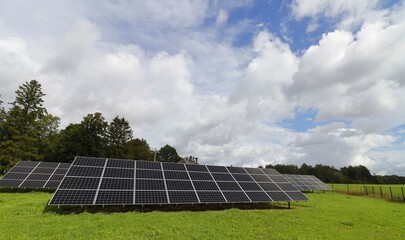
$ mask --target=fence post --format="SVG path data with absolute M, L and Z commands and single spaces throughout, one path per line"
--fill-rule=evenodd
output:
M 367 196 L 368 194 L 368 189 L 366 185 L 365 187 L 365 192 Z
M 391 197 L 391 200 L 393 200 L 392 190 L 390 186 L 389 188 Z
M 403 187 L 401 187 L 402 195 L 404 203 L 405 201 L 405 197 Z
M 380 190 L 381 198 L 383 198 L 382 186 L 380 186 Z

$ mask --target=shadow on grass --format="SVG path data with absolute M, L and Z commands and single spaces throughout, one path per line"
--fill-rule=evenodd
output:
M 30 188 L 0 188 L 0 193 L 22 193 L 39 192 L 54 193 L 55 191 L 55 189 L 46 189 L 40 188 L 36 189 Z
M 107 214 L 114 213 L 137 212 L 142 213 L 146 213 L 155 211 L 164 212 L 178 212 L 182 211 L 193 212 L 218 211 L 222 211 L 230 209 L 249 210 L 267 210 L 272 209 L 285 210 L 289 210 L 288 205 L 279 204 L 261 203 L 248 203 L 244 204 L 242 203 L 234 204 L 227 203 L 223 204 L 210 204 L 176 205 L 150 205 L 136 206 L 132 205 L 118 206 L 103 206 L 99 205 L 87 206 L 54 206 L 46 205 L 43 213 L 55 213 L 61 215 L 88 213 L 103 213 Z

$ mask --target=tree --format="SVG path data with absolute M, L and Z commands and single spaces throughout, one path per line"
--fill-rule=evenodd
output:
M 81 124 L 83 128 L 82 142 L 85 150 L 85 155 L 97 157 L 101 157 L 104 155 L 107 141 L 106 140 L 106 132 L 108 124 L 105 119 L 99 111 L 93 114 L 89 114 L 83 118 Z
M 26 82 L 17 88 L 15 101 L 11 103 L 10 110 L 5 114 L 2 108 L 2 114 L 5 118 L 2 129 L 2 144 L 3 148 L 0 157 L 5 165 L 10 166 L 13 161 L 22 160 L 43 160 L 46 153 L 50 151 L 49 146 L 50 146 L 49 137 L 57 132 L 59 124 L 59 118 L 48 114 L 43 104 L 43 98 L 45 95 L 42 91 L 40 83 L 34 79 L 29 82 Z
M 138 160 L 147 160 L 152 161 L 154 157 L 154 152 L 150 149 L 149 145 L 145 139 L 141 139 L 137 138 L 131 140 L 126 143 L 123 150 L 124 154 L 124 158 Z
M 305 163 L 303 163 L 300 168 L 299 171 L 300 174 L 307 175 L 314 175 L 314 169 L 313 167 L 308 165 Z
M 108 150 L 108 157 L 118 158 L 122 158 L 124 155 L 123 150 L 124 152 L 124 147 L 127 142 L 132 139 L 132 130 L 125 118 L 119 118 L 117 115 L 108 126 L 107 130 Z
M 295 165 L 290 165 L 279 164 L 272 166 L 273 165 L 268 165 L 264 167 L 267 168 L 273 168 L 275 169 L 279 172 L 283 174 L 298 174 L 298 167 Z
M 5 141 L 6 139 L 6 131 L 5 124 L 7 116 L 7 114 L 3 106 L 2 107 L 3 102 L 0 98 L 0 141 Z
M 173 147 L 169 145 L 166 145 L 160 149 L 157 153 L 157 160 L 163 162 L 177 162 L 181 160 L 182 159 L 177 153 L 176 149 Z
M 55 138 L 55 149 L 52 153 L 48 155 L 48 161 L 72 162 L 76 156 L 83 156 L 87 155 L 85 144 L 86 140 L 84 138 L 85 133 L 82 124 L 69 124 L 65 129 L 61 130 L 59 134 Z
M 16 143 L 10 140 L 6 140 L 8 141 L 1 141 L 0 144 L 0 173 L 1 173 L 9 169 L 14 165 L 21 159 L 18 158 L 19 154 L 19 149 Z
M 16 92 L 16 97 L 15 102 L 11 103 L 12 107 L 10 109 L 9 116 L 13 122 L 9 122 L 15 129 L 20 134 L 35 135 L 38 127 L 39 120 L 48 114 L 46 110 L 43 106 L 43 99 L 42 99 L 45 95 L 42 91 L 40 83 L 35 80 L 31 80 L 30 82 L 27 82 L 20 86 Z

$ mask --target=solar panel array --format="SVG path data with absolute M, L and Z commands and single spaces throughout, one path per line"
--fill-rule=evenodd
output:
M 298 189 L 302 191 L 323 190 L 331 190 L 331 188 L 316 177 L 312 175 L 303 175 L 287 174 L 283 174 L 284 177 L 293 185 Z
M 308 198 L 296 188 L 285 178 L 274 169 L 266 169 L 183 164 L 143 161 L 82 157 L 77 157 L 72 164 L 51 200 L 49 205 L 133 205 L 156 204 L 187 204 L 210 203 L 236 203 L 309 200 Z
M 17 188 L 31 188 L 38 189 L 42 188 L 47 189 L 56 189 L 65 175 L 67 171 L 71 164 L 69 163 L 43 162 L 29 161 L 20 161 L 11 169 L 6 173 L 0 181 L 0 187 Z

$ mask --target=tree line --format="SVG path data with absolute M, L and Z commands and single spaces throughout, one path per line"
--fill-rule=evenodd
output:
M 3 102 L 0 98 L 0 172 L 4 172 L 10 168 L 17 162 L 21 160 L 67 162 L 72 162 L 75 156 L 87 156 L 141 160 L 155 160 L 160 161 L 177 162 L 182 159 L 177 153 L 176 149 L 170 145 L 166 145 L 158 150 L 155 154 L 145 139 L 134 138 L 129 122 L 123 117 L 117 116 L 109 123 L 100 112 L 90 113 L 83 117 L 81 123 L 72 123 L 59 131 L 60 118 L 49 113 L 43 105 L 45 95 L 39 82 L 34 79 L 19 86 L 15 93 L 15 99 L 7 110 L 3 107 Z
M 326 165 L 318 164 L 314 166 L 308 165 L 304 163 L 299 167 L 296 165 L 286 165 L 282 164 L 272 165 L 266 165 L 265 168 L 274 168 L 279 172 L 283 174 L 293 174 L 310 175 L 314 175 L 322 181 L 328 183 L 346 183 L 369 184 L 405 184 L 405 177 L 401 176 L 393 175 L 387 175 L 383 176 L 377 175 L 372 175 L 367 167 L 361 165 L 357 166 L 348 166 L 337 169 L 335 167 Z

